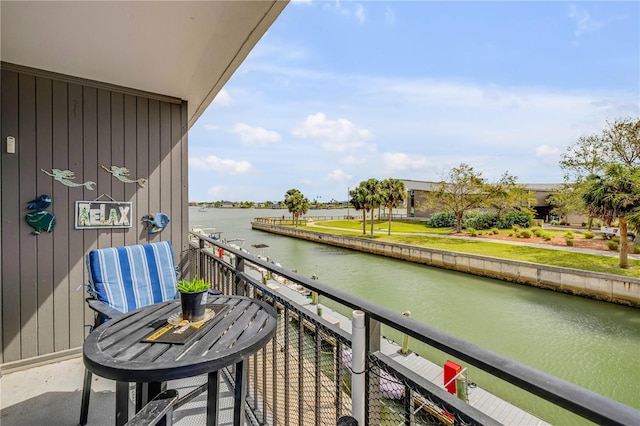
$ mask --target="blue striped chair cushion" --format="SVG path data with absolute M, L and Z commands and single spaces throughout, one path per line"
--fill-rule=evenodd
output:
M 176 299 L 177 295 L 176 284 L 176 274 L 173 253 L 170 242 L 165 241 L 147 244 L 91 250 L 87 256 L 87 266 L 89 274 L 90 292 L 100 301 L 122 312 L 127 312 L 148 305 Z

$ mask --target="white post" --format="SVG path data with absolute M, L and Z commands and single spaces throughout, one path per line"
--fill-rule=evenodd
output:
M 366 395 L 365 382 L 366 337 L 365 318 L 365 313 L 359 310 L 354 310 L 352 324 L 352 415 L 358 422 L 361 426 L 365 424 L 365 399 Z

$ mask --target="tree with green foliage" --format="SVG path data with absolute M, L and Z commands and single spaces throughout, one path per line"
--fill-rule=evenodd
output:
M 582 196 L 585 204 L 597 212 L 599 217 L 608 218 L 617 218 L 620 231 L 620 259 L 619 264 L 620 268 L 628 268 L 627 221 L 627 216 L 637 214 L 640 204 L 640 168 L 627 166 L 617 163 L 612 163 L 607 168 L 603 175 L 592 174 L 586 180 L 585 191 Z
M 367 234 L 366 233 L 366 216 L 367 210 L 366 199 L 368 195 L 368 191 L 364 186 L 360 185 L 354 189 L 350 191 L 350 204 L 354 207 L 356 211 L 362 211 L 363 219 L 362 223 L 363 225 L 363 235 Z
M 460 166 L 450 169 L 443 178 L 443 180 L 437 183 L 433 196 L 429 202 L 433 207 L 440 210 L 451 211 L 454 215 L 456 219 L 456 232 L 462 232 L 462 226 L 463 216 L 466 211 L 487 206 L 488 200 L 487 193 L 488 189 L 487 182 L 480 172 L 475 172 L 473 168 L 467 164 L 461 162 Z
M 513 210 L 522 211 L 528 211 L 532 212 L 531 204 L 537 202 L 533 196 L 533 192 L 529 190 L 524 186 L 517 183 L 517 177 L 505 172 L 497 182 L 487 186 L 488 190 L 489 204 L 496 214 L 496 221 L 500 221 L 506 213 Z
M 571 212 L 582 214 L 589 217 L 588 225 L 588 229 L 591 230 L 593 219 L 596 216 L 586 207 L 582 198 L 583 189 L 578 185 L 570 183 L 565 183 L 559 188 L 555 190 L 547 197 L 546 201 L 551 207 L 550 214 L 558 216 L 566 216 Z
M 402 205 L 406 198 L 406 191 L 404 183 L 401 180 L 393 178 L 389 178 L 382 181 L 380 186 L 382 195 L 382 202 L 389 210 L 388 221 L 389 219 L 388 228 L 388 235 L 391 235 L 392 217 L 393 209 Z
M 589 216 L 589 229 L 591 229 L 593 218 L 598 217 L 601 210 L 597 209 L 593 203 L 588 205 L 584 204 L 584 194 L 590 189 L 590 185 L 587 181 L 590 176 L 604 176 L 610 164 L 620 164 L 626 167 L 640 167 L 640 118 L 625 118 L 607 122 L 607 127 L 599 134 L 579 137 L 576 143 L 568 148 L 561 158 L 560 165 L 564 172 L 565 181 L 570 182 L 571 187 L 562 188 L 570 192 L 557 197 L 566 201 L 572 197 L 578 204 L 582 204 L 582 208 L 577 205 L 573 206 L 577 212 L 586 211 Z M 609 225 L 614 218 L 610 216 L 599 216 L 603 221 Z
M 300 216 L 304 215 L 308 212 L 310 205 L 309 201 L 299 190 L 295 189 L 291 189 L 286 192 L 285 197 L 285 205 L 287 206 L 288 210 L 292 214 L 294 226 L 298 225 Z
M 382 205 L 382 198 L 381 181 L 374 178 L 367 179 L 359 184 L 367 190 L 365 200 L 365 205 L 368 211 L 369 209 L 371 214 L 370 227 L 370 235 L 372 239 L 374 235 L 374 213 L 375 209 Z

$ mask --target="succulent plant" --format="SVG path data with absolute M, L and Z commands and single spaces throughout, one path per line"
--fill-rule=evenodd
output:
M 190 281 L 188 280 L 181 280 L 177 285 L 177 290 L 182 293 L 197 293 L 208 290 L 210 288 L 210 284 L 205 282 L 201 277 L 200 279 L 195 279 Z

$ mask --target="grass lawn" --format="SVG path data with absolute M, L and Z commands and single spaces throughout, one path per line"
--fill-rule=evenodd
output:
M 618 257 L 578 253 L 570 251 L 540 248 L 514 244 L 505 244 L 496 242 L 476 241 L 454 238 L 445 238 L 425 234 L 438 234 L 449 235 L 453 233 L 451 229 L 427 228 L 425 222 L 405 221 L 392 221 L 392 235 L 386 235 L 388 221 L 374 221 L 374 240 L 384 241 L 463 253 L 474 254 L 494 257 L 584 270 L 625 276 L 640 277 L 640 261 L 629 259 L 629 269 L 620 269 L 618 265 L 619 261 Z M 309 230 L 365 238 L 370 238 L 370 226 L 367 222 L 367 235 L 362 235 L 362 222 L 357 220 L 349 220 L 316 222 L 317 227 L 309 227 Z M 550 230 L 554 233 L 563 235 L 567 230 Z M 503 230 L 507 233 L 511 230 Z

